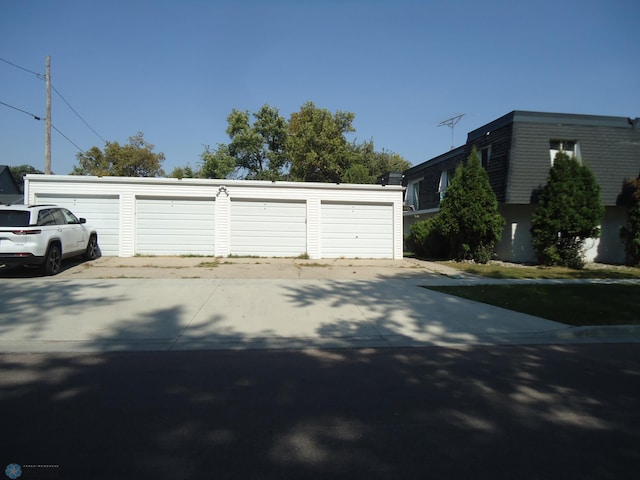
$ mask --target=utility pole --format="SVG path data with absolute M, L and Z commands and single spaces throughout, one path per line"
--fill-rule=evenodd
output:
M 45 131 L 45 175 L 51 175 L 51 85 L 50 62 L 50 56 L 47 54 L 46 61 L 46 71 L 45 75 L 46 93 L 46 108 Z

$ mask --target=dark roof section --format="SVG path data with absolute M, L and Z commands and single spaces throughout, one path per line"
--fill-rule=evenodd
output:
M 499 118 L 468 133 L 467 144 L 484 136 L 492 131 L 514 122 L 519 122 L 562 125 L 591 126 L 627 128 L 631 126 L 636 127 L 640 124 L 640 118 L 636 117 L 635 119 L 624 117 L 604 116 L 576 114 L 524 111 L 515 110 Z
M 549 142 L 553 139 L 562 139 L 575 141 L 579 145 L 581 160 L 595 175 L 599 185 L 601 200 L 605 206 L 614 206 L 621 191 L 624 180 L 636 176 L 640 170 L 640 131 L 637 120 L 620 117 L 529 112 L 513 112 L 513 142 L 509 161 L 510 175 L 505 199 L 506 203 L 523 204 L 533 202 L 532 190 L 540 188 L 546 183 L 551 164 L 549 153 Z
M 21 194 L 21 190 L 14 178 L 9 167 L 5 165 L 0 165 L 0 194 L 6 195 L 10 195 Z
M 513 122 L 514 114 L 517 112 L 513 111 L 483 126 L 468 133 L 467 139 L 467 143 L 472 143 L 480 138 L 485 136 L 492 131 L 496 130 L 505 126 Z
M 466 145 L 462 145 L 445 153 L 424 162 L 410 168 L 404 171 L 404 175 L 410 175 L 414 174 L 422 169 L 435 166 L 439 163 L 447 160 L 453 157 L 455 157 L 464 153 Z

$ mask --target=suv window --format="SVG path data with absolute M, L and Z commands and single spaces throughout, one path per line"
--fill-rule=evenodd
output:
M 80 223 L 78 218 L 72 213 L 68 210 L 63 208 L 64 209 L 60 209 L 64 217 L 65 221 L 64 223 L 71 224 L 76 224 Z
M 51 210 L 57 224 L 60 225 L 64 225 L 68 223 L 65 217 L 61 211 L 60 209 Z
M 52 212 L 53 211 L 49 209 L 39 211 L 38 215 L 37 226 L 45 226 L 56 225 L 56 220 Z
M 0 227 L 25 227 L 29 226 L 30 212 L 26 211 L 6 210 L 2 210 L 0 213 Z

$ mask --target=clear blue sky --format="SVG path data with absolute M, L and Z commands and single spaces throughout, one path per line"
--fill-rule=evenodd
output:
M 354 112 L 356 133 L 350 139 L 374 140 L 376 148 L 396 152 L 415 165 L 450 150 L 451 131 L 437 123 L 460 113 L 466 114 L 455 128 L 455 145 L 465 143 L 466 133 L 513 110 L 526 110 L 640 117 L 640 63 L 638 51 L 639 0 L 445 0 L 441 1 L 375 0 L 274 0 L 88 1 L 0 0 L 0 57 L 35 72 L 43 74 L 46 54 L 51 56 L 53 85 L 103 139 L 123 143 L 138 131 L 166 157 L 163 167 L 168 174 L 175 166 L 196 165 L 204 146 L 228 142 L 225 119 L 233 108 L 255 112 L 265 103 L 278 108 L 286 119 L 308 100 L 325 109 Z M 44 170 L 44 122 L 0 104 L 0 164 L 29 164 Z M 0 101 L 45 118 L 45 83 L 35 75 L 0 61 Z M 82 149 L 105 145 L 54 92 L 52 124 Z M 54 130 L 52 134 L 52 171 L 67 175 L 76 163 L 76 148 Z

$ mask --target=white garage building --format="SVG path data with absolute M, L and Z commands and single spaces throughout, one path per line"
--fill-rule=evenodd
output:
M 307 255 L 311 258 L 376 258 L 401 259 L 403 243 L 402 212 L 403 186 L 253 181 L 240 180 L 108 177 L 41 175 L 26 175 L 25 180 L 25 204 L 51 203 L 66 207 L 97 227 L 102 255 L 127 257 L 137 255 L 186 255 L 292 257 Z

